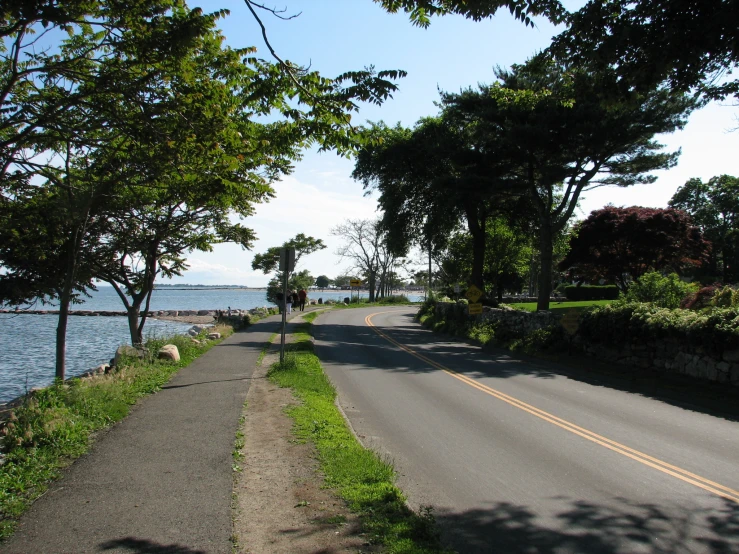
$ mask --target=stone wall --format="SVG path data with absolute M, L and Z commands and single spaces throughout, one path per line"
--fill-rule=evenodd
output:
M 575 344 L 588 355 L 604 360 L 641 369 L 648 369 L 660 372 L 681 374 L 723 383 L 739 386 L 739 350 L 724 351 L 722 355 L 706 353 L 703 349 L 668 340 L 657 341 L 655 340 L 621 345 L 618 349 L 599 344 L 587 343 L 576 337 Z
M 524 336 L 536 330 L 548 327 L 559 323 L 559 317 L 551 312 L 531 312 L 509 308 L 492 308 L 484 305 L 482 314 L 478 316 L 469 316 L 467 312 L 469 306 L 465 303 L 440 302 L 436 303 L 436 315 L 445 319 L 453 318 L 457 320 L 468 318 L 477 318 L 481 321 L 500 323 L 514 333 Z
M 732 385 L 739 386 L 739 350 L 730 350 L 719 354 L 709 353 L 702 349 L 675 341 L 665 340 L 640 341 L 614 348 L 594 343 L 586 343 L 581 337 L 574 335 L 573 344 L 586 354 L 605 361 L 632 367 L 635 371 L 644 369 L 667 373 L 676 373 Z M 468 316 L 467 305 L 463 303 L 439 302 L 436 306 L 436 315 L 458 320 L 472 318 L 494 322 L 499 322 L 516 334 L 526 335 L 536 330 L 559 324 L 561 316 L 551 312 L 528 312 L 506 308 L 495 308 L 483 307 L 483 314 L 479 316 Z

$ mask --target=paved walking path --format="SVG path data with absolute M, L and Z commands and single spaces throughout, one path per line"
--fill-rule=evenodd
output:
M 281 316 L 271 316 L 230 337 L 183 369 L 159 392 L 142 400 L 124 420 L 102 435 L 88 454 L 75 462 L 63 479 L 52 485 L 23 518 L 15 535 L 0 547 L 0 553 L 36 554 L 89 553 L 102 552 L 152 554 L 231 554 L 232 454 L 237 427 L 256 362 L 272 334 L 279 331 Z

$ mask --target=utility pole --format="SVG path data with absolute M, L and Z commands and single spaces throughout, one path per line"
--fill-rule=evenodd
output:
M 280 261 L 279 268 L 283 273 L 283 302 L 281 307 L 282 317 L 281 336 L 280 359 L 280 363 L 284 362 L 285 339 L 286 325 L 286 311 L 287 289 L 288 281 L 290 272 L 294 270 L 295 262 L 295 248 L 280 248 Z

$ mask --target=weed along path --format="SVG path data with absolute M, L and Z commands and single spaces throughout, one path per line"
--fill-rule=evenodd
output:
M 78 460 L 49 489 L 22 518 L 15 534 L 0 546 L 0 552 L 19 554 L 78 554 L 98 552 L 135 553 L 153 552 L 232 554 L 232 511 L 234 439 L 255 366 L 264 346 L 279 328 L 278 315 L 257 322 L 245 331 L 236 333 L 179 371 L 159 392 L 141 400 L 125 419 L 100 435 L 89 453 Z
M 262 553 L 303 553 L 328 552 L 332 553 L 370 551 L 367 538 L 361 531 L 358 517 L 350 512 L 343 501 L 332 491 L 324 487 L 324 481 L 319 469 L 315 450 L 311 443 L 297 439 L 293 431 L 293 421 L 285 411 L 300 404 L 289 388 L 282 388 L 268 379 L 267 375 L 271 367 L 279 361 L 279 334 L 255 370 L 242 422 L 242 443 L 235 458 L 237 469 L 234 488 L 234 540 L 237 552 Z M 299 316 L 290 321 L 286 338 L 288 351 L 293 343 L 292 331 L 303 319 Z
M 330 312 L 314 321 L 315 351 L 338 391 L 340 404 L 361 440 L 394 462 L 399 484 L 413 507 L 431 506 L 445 540 L 460 552 L 592 552 L 617 553 L 664 552 L 739 552 L 739 422 L 644 396 L 591 383 L 548 362 L 522 360 L 507 352 L 491 352 L 426 331 L 414 321 L 415 308 L 369 308 Z
M 279 363 L 279 336 L 256 370 L 249 394 L 236 457 L 243 470 L 236 473 L 234 531 L 237 552 L 278 553 L 408 552 L 445 554 L 432 520 L 410 510 L 401 491 L 394 485 L 395 475 L 392 467 L 357 441 L 336 403 L 336 394 L 313 351 L 309 323 L 304 323 L 302 314 L 292 320 L 288 327 L 287 350 L 284 363 Z M 314 320 L 316 313 L 306 315 L 305 321 Z

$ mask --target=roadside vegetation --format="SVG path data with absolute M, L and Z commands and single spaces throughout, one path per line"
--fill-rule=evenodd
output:
M 114 370 L 106 374 L 87 376 L 57 382 L 50 387 L 32 392 L 16 407 L 11 410 L 7 418 L 0 426 L 0 451 L 2 464 L 0 468 L 0 541 L 12 535 L 19 518 L 61 473 L 63 469 L 89 450 L 96 432 L 109 427 L 126 416 L 132 406 L 141 398 L 157 391 L 179 370 L 190 363 L 233 332 L 231 327 L 222 325 L 208 330 L 220 332 L 222 339 L 212 341 L 202 336 L 197 337 L 200 343 L 193 342 L 189 336 L 181 335 L 147 341 L 145 346 L 148 352 L 155 353 L 165 344 L 176 344 L 180 354 L 180 362 L 159 360 L 152 356 L 146 359 L 128 358 L 122 360 Z
M 470 340 L 484 346 L 496 347 L 533 354 L 544 351 L 557 352 L 567 349 L 567 339 L 562 328 L 558 325 L 554 325 L 525 334 L 516 332 L 503 322 L 491 321 L 483 318 L 468 315 L 468 306 L 466 302 L 456 302 L 451 310 L 437 311 L 436 306 L 439 301 L 432 298 L 422 304 L 416 317 L 421 324 L 436 332 L 444 333 Z
M 589 301 L 568 301 L 554 302 L 550 303 L 549 311 L 575 310 L 582 311 L 592 307 L 605 306 L 611 304 L 613 300 L 591 300 Z M 537 308 L 537 302 L 527 302 L 525 303 L 510 303 L 508 305 L 514 308 L 534 312 Z
M 347 503 L 351 510 L 359 514 L 365 532 L 373 543 L 383 545 L 389 552 L 414 554 L 447 552 L 441 546 L 433 515 L 427 510 L 418 515 L 408 508 L 403 494 L 394 484 L 394 470 L 389 463 L 361 445 L 351 432 L 335 404 L 336 392 L 314 354 L 310 334 L 310 323 L 318 316 L 317 311 L 305 315 L 306 323 L 298 327 L 294 335 L 295 340 L 282 363 L 274 364 L 268 375 L 272 381 L 283 387 L 290 387 L 301 401 L 300 405 L 289 408 L 288 413 L 295 421 L 295 433 L 299 440 L 312 442 L 316 447 L 326 485 L 336 490 Z
M 342 309 L 382 306 L 403 305 L 411 305 L 416 303 L 410 301 L 406 295 L 393 295 L 381 298 L 371 303 L 367 298 L 352 298 L 349 304 L 346 304 L 342 302 L 335 304 L 334 307 Z
M 697 283 L 685 282 L 676 274 L 663 275 L 659 272 L 648 272 L 632 283 L 627 291 L 615 300 L 562 301 L 552 304 L 549 311 L 561 316 L 575 312 L 576 331 L 573 337 L 560 324 L 561 318 L 549 319 L 549 325 L 526 332 L 517 331 L 505 318 L 496 320 L 482 316 L 469 316 L 467 301 L 455 302 L 433 299 L 422 304 L 417 319 L 428 328 L 472 340 L 481 344 L 521 351 L 531 354 L 552 354 L 591 345 L 598 345 L 618 350 L 633 345 L 640 345 L 644 348 L 653 343 L 660 343 L 663 359 L 676 354 L 678 345 L 693 348 L 697 352 L 720 359 L 724 353 L 739 349 L 739 288 L 718 284 L 702 287 Z M 536 303 L 520 303 L 500 306 L 504 309 L 536 311 Z

